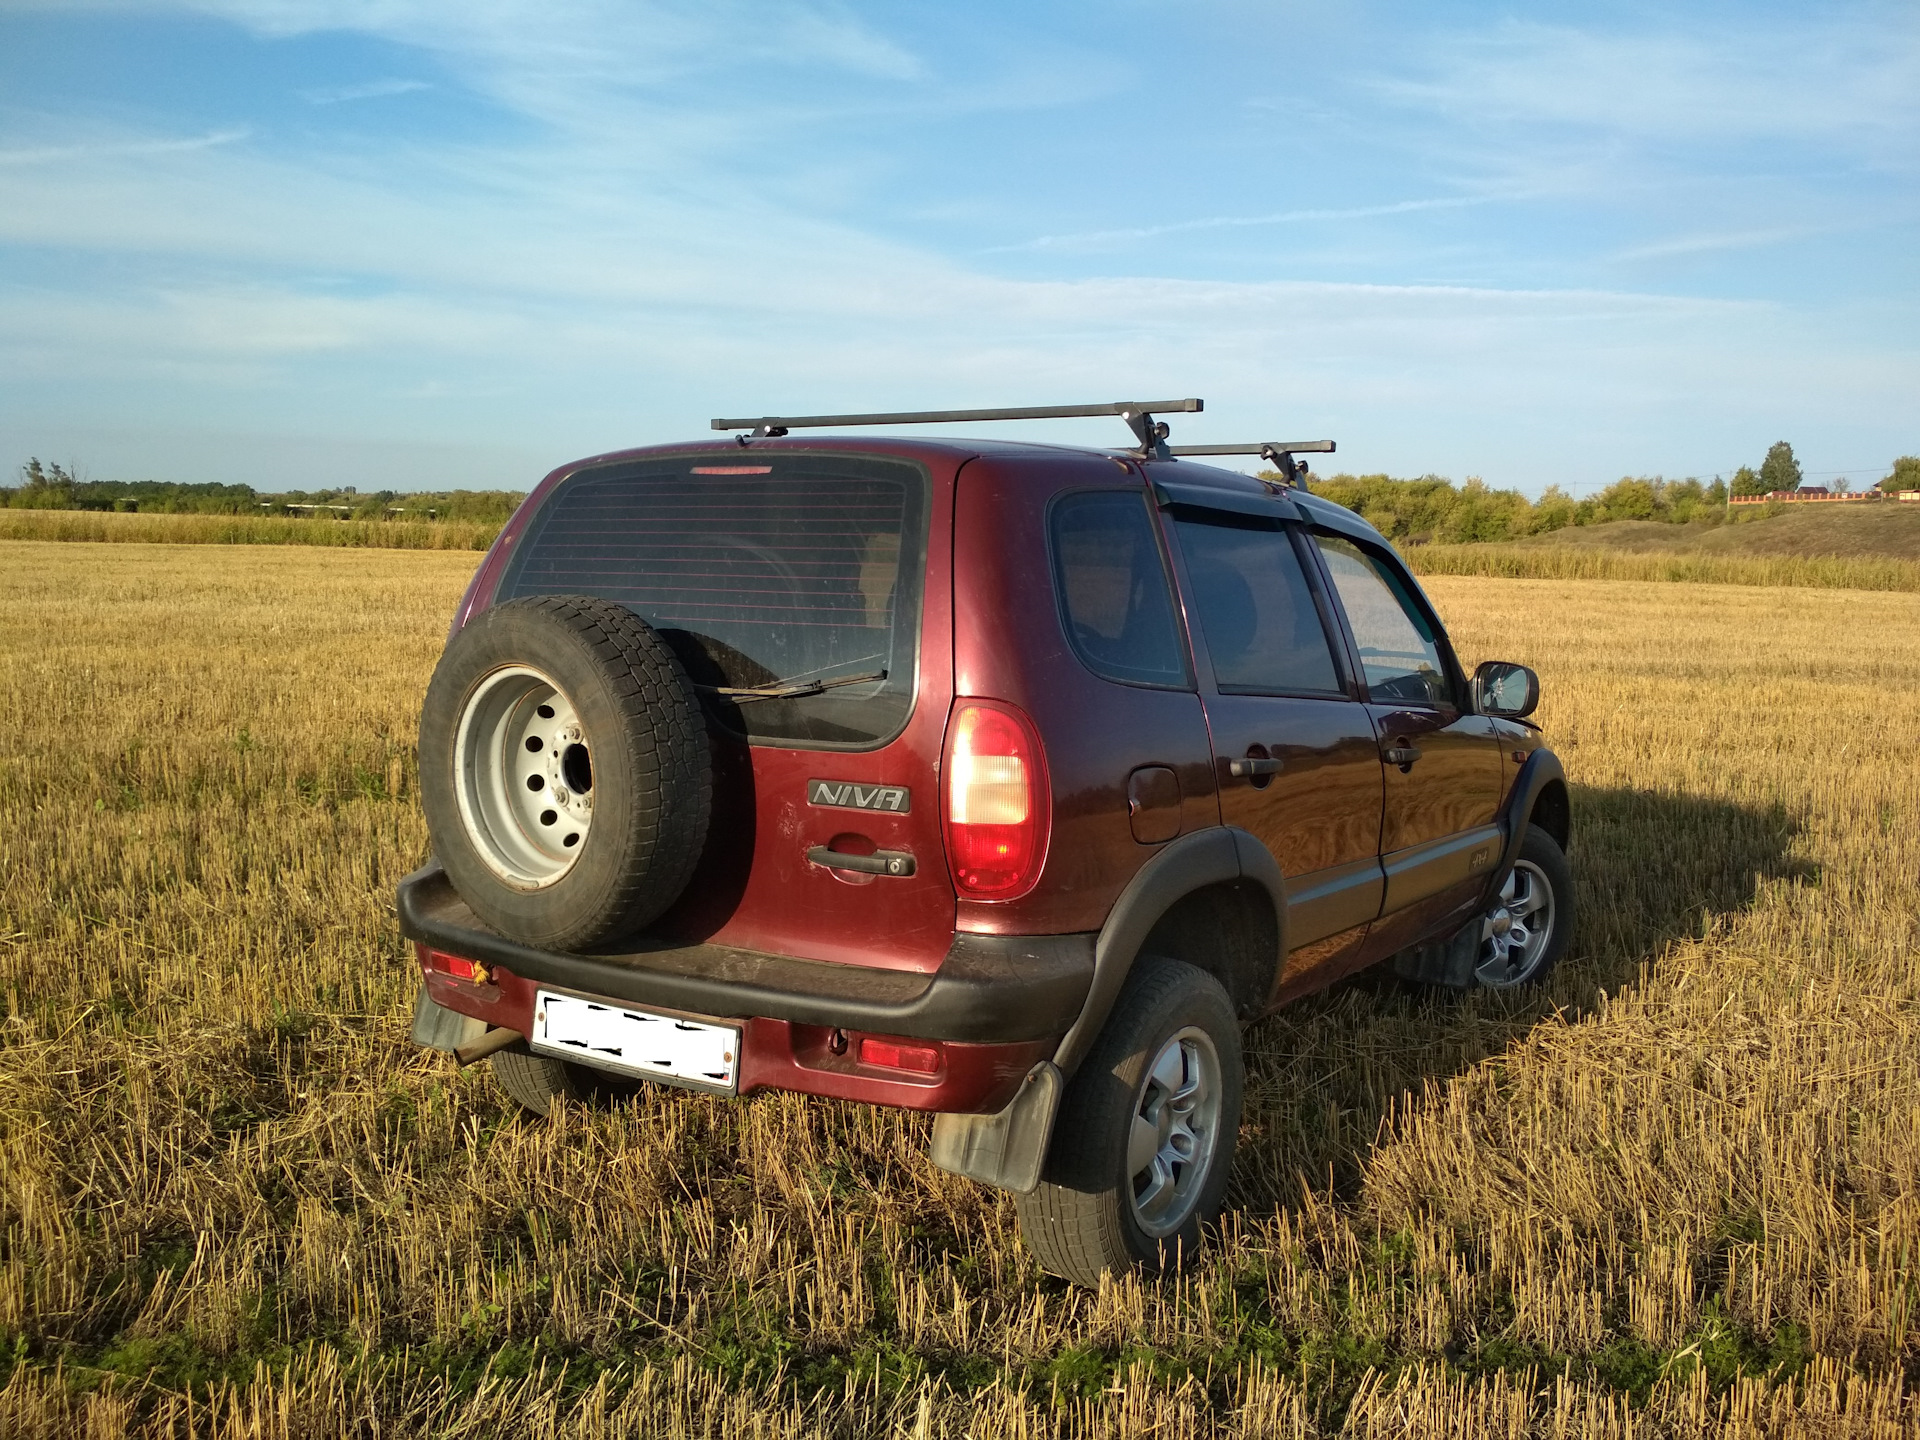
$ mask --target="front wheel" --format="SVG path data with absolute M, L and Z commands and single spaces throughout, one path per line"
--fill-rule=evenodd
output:
M 1137 1267 L 1160 1271 L 1177 1265 L 1197 1252 L 1203 1226 L 1215 1217 L 1224 1198 L 1240 1119 L 1243 1083 L 1240 1031 L 1230 1000 L 1216 979 L 1191 964 L 1148 957 L 1138 963 L 1098 1043 L 1069 1084 L 1055 1125 L 1054 1139 L 1040 1186 L 1016 1200 L 1022 1234 L 1042 1268 L 1083 1285 L 1096 1285 L 1101 1274 Z
M 1574 924 L 1573 874 L 1563 851 L 1549 834 L 1531 825 L 1525 834 L 1516 863 L 1482 919 L 1480 950 L 1474 973 L 1478 987 L 1504 990 L 1543 982 L 1570 943 Z

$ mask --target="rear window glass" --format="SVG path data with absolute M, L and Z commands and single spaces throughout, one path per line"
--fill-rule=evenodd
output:
M 1075 493 L 1055 504 L 1052 521 L 1055 581 L 1068 636 L 1084 663 L 1099 676 L 1124 683 L 1186 689 L 1191 683 L 1175 619 L 1167 573 L 1141 491 Z
M 752 739 L 817 747 L 868 747 L 898 734 L 912 707 L 924 559 L 927 480 L 917 466 L 859 458 L 735 455 L 586 470 L 562 483 L 542 506 L 501 583 L 499 599 L 553 593 L 589 593 L 627 606 L 661 632 L 723 723 Z M 717 690 L 851 680 L 808 695 L 775 699 L 717 695 Z

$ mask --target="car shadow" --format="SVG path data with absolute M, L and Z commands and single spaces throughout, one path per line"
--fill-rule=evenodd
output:
M 1229 1204 L 1254 1213 L 1297 1204 L 1304 1189 L 1351 1193 L 1390 1108 L 1430 1080 L 1453 1076 L 1508 1048 L 1548 1015 L 1578 1016 L 1633 979 L 1677 940 L 1697 936 L 1718 918 L 1750 909 L 1768 882 L 1814 872 L 1791 853 L 1797 825 L 1782 806 L 1751 806 L 1649 790 L 1574 786 L 1570 856 L 1576 876 L 1577 930 L 1571 949 L 1544 986 L 1520 992 L 1454 992 L 1407 985 L 1376 968 L 1286 1009 L 1248 1030 L 1246 1100 Z

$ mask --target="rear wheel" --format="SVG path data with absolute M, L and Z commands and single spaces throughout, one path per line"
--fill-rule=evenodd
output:
M 535 1053 L 523 1041 L 492 1056 L 491 1065 L 495 1079 L 511 1098 L 531 1113 L 546 1117 L 561 1099 L 596 1105 L 609 1104 L 636 1093 L 642 1082 L 628 1081 L 595 1069 Z
M 1016 1200 L 1023 1236 L 1044 1269 L 1083 1285 L 1136 1266 L 1156 1271 L 1176 1266 L 1198 1249 L 1203 1226 L 1215 1217 L 1224 1197 L 1240 1118 L 1243 1076 L 1239 1026 L 1226 993 L 1213 977 L 1186 963 L 1149 957 L 1139 962 L 1100 1039 L 1067 1088 L 1055 1126 L 1053 1144 L 1040 1186 Z

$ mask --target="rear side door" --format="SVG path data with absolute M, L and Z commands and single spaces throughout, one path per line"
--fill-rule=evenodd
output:
M 1463 677 L 1440 625 L 1417 586 L 1391 551 L 1348 536 L 1315 530 L 1312 540 L 1345 623 L 1380 746 L 1385 782 L 1385 804 L 1380 843 L 1385 889 L 1381 934 L 1397 949 L 1473 909 L 1500 852 L 1500 832 L 1495 823 L 1505 777 L 1492 721 L 1469 711 Z
M 1281 505 L 1235 496 L 1239 511 L 1179 502 L 1166 509 L 1180 561 L 1181 581 L 1211 734 L 1222 821 L 1257 836 L 1275 857 L 1287 885 L 1287 957 L 1273 1001 L 1278 1002 L 1331 981 L 1359 950 L 1384 893 L 1378 847 L 1383 805 L 1382 774 L 1373 722 L 1358 697 L 1334 616 L 1303 534 Z

